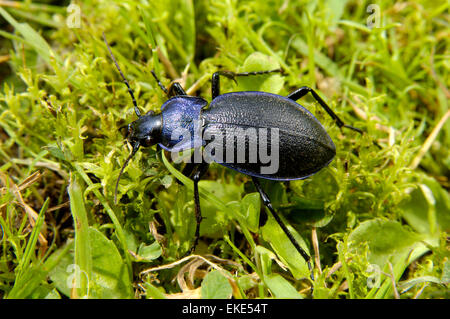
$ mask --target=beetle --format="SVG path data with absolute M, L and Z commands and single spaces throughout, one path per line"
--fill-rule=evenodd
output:
M 207 170 L 211 160 L 242 173 L 250 176 L 264 204 L 297 250 L 306 262 L 314 280 L 311 258 L 299 244 L 274 209 L 268 196 L 261 186 L 259 179 L 266 179 L 278 181 L 288 181 L 307 178 L 328 165 L 336 155 L 336 147 L 323 126 L 310 112 L 296 101 L 309 93 L 330 116 L 340 128 L 348 128 L 362 134 L 361 130 L 344 123 L 312 88 L 304 86 L 285 96 L 270 93 L 249 91 L 220 94 L 220 78 L 224 77 L 234 80 L 240 76 L 250 76 L 281 72 L 281 69 L 263 71 L 236 73 L 229 71 L 217 71 L 212 76 L 212 100 L 210 104 L 203 98 L 187 95 L 179 83 L 175 82 L 167 89 L 158 78 L 153 70 L 151 72 L 160 88 L 166 93 L 169 99 L 163 104 L 159 113 L 150 111 L 142 116 L 138 107 L 132 90 L 121 70 L 103 33 L 104 42 L 130 94 L 138 119 L 126 125 L 127 131 L 126 138 L 132 147 L 131 153 L 123 164 L 116 182 L 114 201 L 117 202 L 117 190 L 120 178 L 127 164 L 141 147 L 147 147 L 157 144 L 166 151 L 177 152 L 189 149 L 210 149 L 209 161 L 203 157 L 196 161 L 193 153 L 190 161 L 183 170 L 183 174 L 193 179 L 196 226 L 195 236 L 191 251 L 195 249 L 199 239 L 199 230 L 202 219 L 199 195 L 198 183 Z M 277 153 L 278 165 L 274 171 L 267 171 L 267 160 L 253 153 L 261 154 L 262 146 L 271 148 L 271 153 Z M 239 154 L 239 143 L 243 146 L 244 153 Z M 227 160 L 219 156 L 226 153 Z M 206 140 L 205 136 L 214 137 Z M 186 133 L 180 136 L 179 131 Z

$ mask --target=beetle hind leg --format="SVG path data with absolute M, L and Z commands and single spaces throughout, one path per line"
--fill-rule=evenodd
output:
M 305 250 L 301 247 L 287 227 L 273 208 L 270 200 L 268 196 L 262 188 L 259 181 L 256 177 L 252 177 L 253 182 L 260 195 L 264 205 L 267 207 L 278 224 L 299 253 L 306 262 L 310 273 L 310 277 L 314 282 L 314 276 L 313 269 L 311 263 L 311 258 Z
M 292 100 L 296 101 L 304 96 L 310 92 L 313 97 L 325 111 L 329 114 L 331 118 L 335 121 L 339 128 L 345 127 L 353 130 L 363 135 L 363 131 L 361 129 L 345 124 L 336 114 L 325 102 L 312 88 L 305 86 L 304 86 L 289 94 L 287 97 L 288 98 Z

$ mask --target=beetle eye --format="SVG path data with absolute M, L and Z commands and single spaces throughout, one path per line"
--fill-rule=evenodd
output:
M 151 145 L 152 141 L 151 137 L 150 136 L 146 136 L 148 137 L 145 137 L 144 142 L 145 143 L 143 143 L 145 147 L 147 147 Z

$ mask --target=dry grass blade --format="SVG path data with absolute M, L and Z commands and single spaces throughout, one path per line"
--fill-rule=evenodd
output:
M 390 274 L 388 274 L 389 279 L 390 278 L 392 285 L 395 299 L 400 299 L 400 296 L 396 286 L 394 271 L 391 263 L 389 262 L 388 261 L 389 271 L 390 269 Z
M 157 267 L 150 268 L 141 272 L 140 276 L 153 272 L 173 268 L 189 260 L 192 260 L 182 267 L 177 274 L 176 279 L 182 291 L 182 294 L 177 294 L 167 295 L 168 298 L 200 298 L 199 289 L 201 288 L 194 288 L 193 284 L 195 277 L 203 278 L 207 271 L 200 271 L 198 268 L 205 264 L 221 272 L 230 282 L 233 287 L 236 286 L 233 276 L 227 271 L 207 258 L 210 258 L 225 264 L 233 266 L 242 270 L 242 265 L 232 261 L 223 259 L 212 255 L 203 256 L 197 255 L 189 255 L 175 262 Z M 188 281 L 186 281 L 185 276 L 186 271 L 188 274 Z
M 4 55 L 0 56 L 0 63 L 2 63 L 6 62 L 10 60 L 10 56 L 8 55 Z
M 68 174 L 62 169 L 60 164 L 55 162 L 43 161 L 38 161 L 34 163 L 35 168 L 36 167 L 40 167 L 48 169 L 57 173 L 66 180 L 68 178 Z M 16 158 L 11 160 L 13 163 L 18 164 L 29 166 L 32 165 L 33 161 L 32 159 L 20 159 Z
M 37 181 L 42 176 L 39 171 L 36 171 L 36 172 L 29 176 L 18 186 L 17 186 L 19 191 L 23 191 L 25 189 L 29 187 Z M 4 185 L 7 185 L 7 181 L 10 180 L 6 175 L 0 172 L 3 175 L 0 175 L 0 179 L 1 179 Z M 6 188 L 7 186 L 0 188 L 0 194 L 4 195 L 5 194 L 7 190 Z
M 320 274 L 322 273 L 321 265 L 320 261 L 319 246 L 317 235 L 317 231 L 316 227 L 312 227 L 312 235 L 311 233 L 312 238 L 312 242 L 315 254 L 315 262 Z
M 432 144 L 436 139 L 440 131 L 450 116 L 450 110 L 448 110 L 445 114 L 440 120 L 436 126 L 435 126 L 416 156 L 413 160 L 409 167 L 413 169 L 417 168 L 423 158 L 430 148 Z
M 183 292 L 194 289 L 194 282 L 195 278 L 202 278 L 206 275 L 206 271 L 200 271 L 198 268 L 204 264 L 204 260 L 200 259 L 194 259 L 182 267 L 177 274 L 177 281 L 180 287 Z M 186 272 L 188 275 L 188 279 L 186 282 L 185 277 Z
M 38 180 L 41 176 L 40 172 L 36 172 L 26 178 L 24 182 L 18 187 L 9 176 L 0 171 L 0 179 L 5 186 L 8 187 L 16 199 L 18 204 L 22 207 L 26 214 L 31 227 L 35 226 L 38 214 L 32 207 L 25 202 L 22 196 L 21 191 L 29 187 Z M 48 246 L 48 242 L 45 237 L 47 228 L 45 223 L 44 223 L 39 234 L 38 238 L 41 248 L 41 252 L 45 252 Z

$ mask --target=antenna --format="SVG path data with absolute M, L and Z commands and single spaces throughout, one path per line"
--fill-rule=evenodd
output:
M 156 81 L 158 85 L 164 92 L 164 93 L 168 95 L 169 93 L 167 89 L 161 82 L 157 76 L 154 70 L 151 70 L 151 72 Z
M 103 31 L 102 35 L 105 43 L 112 59 L 116 66 L 124 82 L 128 89 L 128 91 L 132 99 L 136 115 L 141 118 L 141 114 L 136 102 L 133 92 L 128 82 L 122 72 L 115 58 L 107 41 L 105 35 Z
M 119 183 L 121 177 L 124 171 L 124 170 L 133 156 L 135 155 L 138 150 L 140 146 L 139 142 L 136 142 L 133 146 L 133 150 L 124 163 L 120 171 L 116 182 L 114 196 L 114 203 L 117 204 L 117 195 Z

